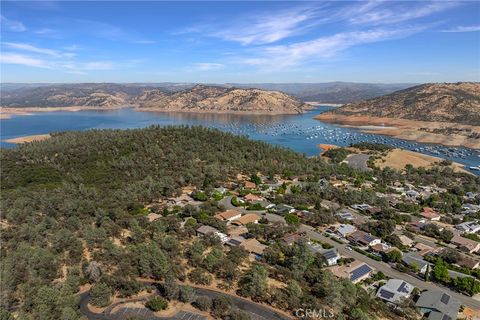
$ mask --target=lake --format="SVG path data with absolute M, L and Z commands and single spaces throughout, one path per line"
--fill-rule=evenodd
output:
M 333 106 L 317 106 L 316 108 L 301 115 L 254 115 L 191 113 L 138 112 L 131 108 L 104 111 L 100 110 L 91 111 L 65 112 L 61 111 L 40 113 L 28 116 L 14 116 L 10 119 L 0 120 L 0 131 L 2 140 L 18 137 L 62 131 L 73 130 L 103 129 L 112 128 L 118 129 L 139 128 L 151 125 L 199 125 L 210 127 L 274 144 L 287 147 L 310 156 L 318 154 L 321 150 L 316 146 L 321 143 L 345 146 L 357 142 L 364 141 L 388 144 L 398 147 L 440 157 L 448 158 L 454 161 L 470 166 L 477 166 L 480 161 L 480 151 L 471 149 L 458 147 L 447 147 L 397 139 L 376 134 L 366 134 L 352 128 L 344 128 L 312 119 L 314 116 L 331 109 Z M 2 141 L 0 145 L 7 148 L 15 146 Z

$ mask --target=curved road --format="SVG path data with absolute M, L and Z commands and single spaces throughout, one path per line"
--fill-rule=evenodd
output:
M 222 296 L 227 296 L 235 307 L 248 313 L 251 317 L 251 319 L 262 319 L 285 320 L 290 319 L 290 318 L 275 311 L 269 308 L 242 298 L 237 296 L 232 295 L 204 288 L 192 287 L 194 289 L 197 296 L 206 296 L 212 299 Z M 80 294 L 80 312 L 90 320 L 118 320 L 119 316 L 115 314 L 105 313 L 93 313 L 88 307 L 88 303 L 90 299 L 90 294 L 88 290 L 87 292 Z M 181 319 L 184 317 L 178 316 L 162 318 L 163 317 L 153 316 L 151 313 L 145 316 L 149 319 Z M 159 283 L 152 282 L 148 283 L 147 281 L 146 285 L 154 285 Z M 131 301 L 137 301 L 142 299 L 133 299 Z M 193 312 L 189 314 L 195 315 Z

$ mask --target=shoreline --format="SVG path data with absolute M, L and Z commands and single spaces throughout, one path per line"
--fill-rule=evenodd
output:
M 22 116 L 33 115 L 37 113 L 48 112 L 55 112 L 62 111 L 73 112 L 77 112 L 87 110 L 102 110 L 109 111 L 121 109 L 131 107 L 130 105 L 125 105 L 123 106 L 108 107 L 88 106 L 80 106 L 58 107 L 4 107 L 0 107 L 0 119 L 3 120 L 11 119 L 12 116 Z
M 13 138 L 2 140 L 2 142 L 5 142 L 15 144 L 20 144 L 32 142 L 37 141 L 41 141 L 49 139 L 52 136 L 49 134 L 38 134 L 36 135 L 32 135 L 24 136 Z
M 344 105 L 345 104 L 333 103 L 328 103 L 316 101 L 305 101 L 304 103 L 308 105 L 315 106 L 322 105 L 326 105 L 334 107 L 340 107 Z
M 168 110 L 156 108 L 147 108 L 133 107 L 135 111 L 142 112 L 150 112 L 173 113 L 186 113 L 209 114 L 227 114 L 250 115 L 261 115 L 265 116 L 272 115 L 270 116 L 287 115 L 298 115 L 303 114 L 298 112 L 272 112 L 260 110 L 261 111 L 245 111 L 223 110 L 204 110 L 188 109 L 172 110 Z M 309 111 L 312 109 L 306 109 L 303 111 Z
M 440 144 L 446 146 L 459 146 L 474 149 L 480 149 L 480 139 L 471 138 L 465 135 L 455 133 L 449 134 L 444 134 L 428 132 L 420 129 L 422 128 L 435 129 L 457 129 L 470 130 L 470 132 L 480 134 L 480 126 L 476 126 L 443 122 L 433 122 L 403 119 L 386 118 L 365 116 L 352 116 L 342 115 L 326 112 L 314 117 L 314 119 L 325 122 L 339 125 L 343 127 L 356 128 L 365 133 L 381 134 L 400 139 L 414 141 L 424 143 Z
M 169 110 L 158 108 L 142 108 L 135 105 L 125 105 L 121 106 L 107 107 L 80 106 L 58 107 L 13 107 L 15 108 L 7 107 L 0 107 L 0 119 L 3 120 L 11 119 L 12 116 L 22 116 L 33 115 L 37 113 L 64 111 L 68 112 L 91 111 L 95 110 L 102 111 L 111 111 L 128 108 L 131 108 L 136 111 L 141 112 L 151 112 L 174 113 L 191 113 L 214 114 L 229 114 L 252 115 L 270 115 L 274 116 L 281 115 L 299 115 L 303 113 L 294 111 L 289 112 L 271 111 L 264 110 L 254 111 L 217 110 L 182 109 L 174 110 Z M 306 106 L 303 111 L 305 112 L 313 110 L 313 106 Z

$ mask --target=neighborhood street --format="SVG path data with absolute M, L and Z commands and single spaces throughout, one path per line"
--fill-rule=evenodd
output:
M 336 242 L 316 231 L 310 226 L 302 224 L 299 229 L 301 231 L 306 232 L 310 238 L 331 244 L 336 248 L 341 255 L 345 256 L 349 256 L 358 260 L 366 263 L 377 270 L 382 272 L 387 276 L 391 278 L 402 279 L 423 290 L 434 290 L 447 292 L 453 297 L 457 299 L 466 306 L 476 309 L 480 309 L 480 301 L 476 300 L 471 297 L 462 294 L 451 290 L 448 288 L 432 282 L 426 282 L 420 279 L 394 269 L 386 263 L 374 260 L 353 250 L 349 250 L 346 248 L 348 244 L 340 244 Z M 241 211 L 242 213 L 251 212 L 267 218 L 270 222 L 280 221 L 285 223 L 284 218 L 276 214 L 266 213 L 262 211 L 247 211 L 246 209 L 239 207 L 234 207 L 231 203 L 231 196 L 227 196 L 218 203 L 222 205 L 227 209 L 235 209 Z M 435 243 L 430 240 L 429 238 L 417 236 L 415 240 L 422 243 L 435 247 Z
M 331 244 L 336 248 L 341 255 L 349 256 L 358 260 L 366 263 L 377 270 L 382 272 L 387 276 L 391 278 L 402 279 L 423 290 L 433 290 L 447 292 L 453 297 L 458 300 L 464 305 L 476 309 L 480 309 L 480 301 L 474 299 L 465 295 L 455 292 L 443 286 L 441 286 L 432 282 L 426 282 L 410 275 L 399 271 L 392 268 L 386 263 L 374 260 L 364 255 L 353 250 L 347 250 L 347 244 L 340 244 L 327 237 L 324 236 L 318 232 L 314 231 L 312 227 L 302 224 L 300 227 L 300 231 L 305 231 L 310 238 Z

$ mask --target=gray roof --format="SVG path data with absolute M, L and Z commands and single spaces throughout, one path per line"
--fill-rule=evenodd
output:
M 326 260 L 338 257 L 337 249 L 333 248 L 332 249 L 322 250 L 319 251 Z
M 416 306 L 421 308 L 425 310 L 429 310 L 433 311 L 429 314 L 428 319 L 439 320 L 456 320 L 461 303 L 446 293 L 438 291 L 424 291 L 420 296 L 417 302 L 416 301 Z
M 196 230 L 199 233 L 203 234 L 214 233 L 219 232 L 219 230 L 213 227 L 204 225 L 200 227 Z
M 377 293 L 377 297 L 379 297 L 387 301 L 394 303 L 399 302 L 403 298 L 407 297 L 410 295 L 414 288 L 412 285 L 400 279 L 390 279 L 386 284 L 381 287 Z
M 414 253 L 408 252 L 404 254 L 403 253 L 402 260 L 405 264 L 409 265 L 415 264 L 420 270 L 430 263 L 424 260 L 423 259 L 420 255 L 418 255 Z

